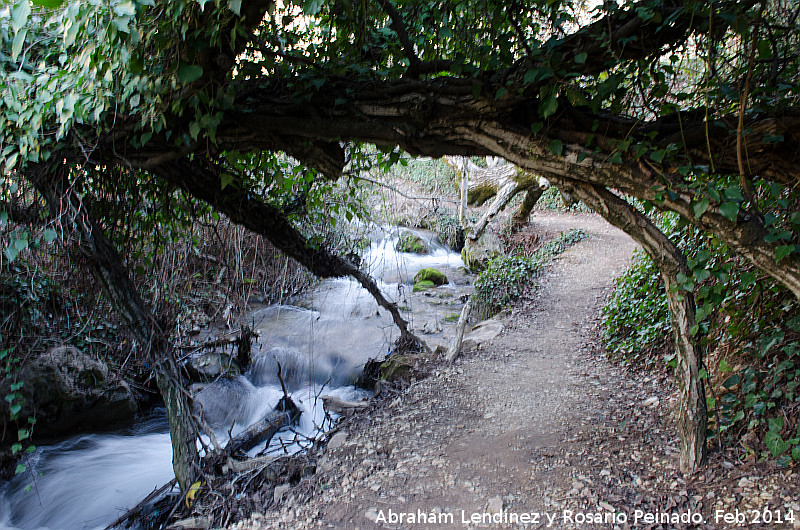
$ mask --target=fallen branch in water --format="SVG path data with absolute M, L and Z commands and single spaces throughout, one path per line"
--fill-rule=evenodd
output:
M 275 434 L 282 428 L 296 423 L 300 416 L 301 412 L 294 402 L 287 396 L 283 396 L 274 409 L 262 420 L 254 424 L 231 440 L 226 447 L 225 451 L 229 454 L 234 454 L 240 452 L 246 452 L 261 443 L 268 443 Z

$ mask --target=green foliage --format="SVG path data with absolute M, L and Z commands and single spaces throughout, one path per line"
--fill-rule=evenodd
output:
M 551 259 L 576 243 L 581 241 L 587 237 L 587 233 L 579 229 L 573 229 L 567 232 L 563 232 L 557 237 L 541 246 L 532 257 L 528 258 L 521 256 L 502 256 L 490 260 L 486 269 L 480 273 L 474 283 L 474 292 L 472 296 L 475 314 L 481 319 L 490 317 L 496 314 L 523 295 L 528 289 L 534 285 L 534 279 Z
M 570 206 L 565 205 L 565 204 L 558 189 L 551 186 L 545 191 L 536 203 L 536 209 L 544 210 L 567 211 L 592 212 L 589 208 L 580 201 L 576 202 Z
M 390 176 L 413 182 L 421 187 L 424 191 L 435 194 L 448 195 L 458 195 L 459 181 L 454 170 L 441 159 L 422 158 L 402 158 L 402 164 L 394 165 L 389 172 Z
M 650 362 L 653 353 L 661 353 L 670 343 L 672 336 L 666 299 L 660 274 L 652 260 L 639 250 L 636 250 L 631 265 L 624 274 L 615 280 L 615 288 L 611 298 L 603 310 L 604 317 L 603 338 L 608 352 L 613 355 L 617 355 L 629 360 L 634 359 Z
M 9 420 L 18 427 L 16 441 L 11 446 L 12 455 L 24 456 L 35 451 L 36 446 L 29 442 L 37 419 L 31 416 L 21 423 L 20 415 L 24 403 L 24 399 L 21 390 L 25 383 L 18 378 L 20 359 L 16 356 L 13 348 L 0 349 L 0 358 L 5 376 L 5 380 L 8 384 L 8 391 L 3 397 L 9 408 Z M 15 468 L 15 474 L 25 473 L 27 466 L 20 461 Z M 0 344 L 4 343 L 2 334 L 0 336 Z

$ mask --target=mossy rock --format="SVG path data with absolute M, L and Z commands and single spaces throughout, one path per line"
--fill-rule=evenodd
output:
M 414 372 L 416 363 L 419 357 L 416 355 L 406 355 L 398 354 L 390 357 L 381 364 L 381 379 L 391 382 L 409 379 Z
M 435 286 L 440 286 L 448 283 L 448 279 L 446 275 L 434 268 L 424 268 L 419 271 L 414 277 L 415 283 L 426 281 L 432 282 Z
M 395 248 L 399 252 L 403 252 L 420 254 L 424 254 L 429 252 L 428 246 L 423 239 L 410 232 L 406 232 L 400 236 Z
M 416 282 L 413 287 L 412 291 L 415 292 L 425 291 L 425 290 L 436 287 L 435 286 L 435 284 L 431 281 L 426 281 L 428 280 L 424 281 Z
M 499 237 L 491 233 L 485 233 L 476 241 L 468 240 L 461 252 L 462 259 L 466 266 L 474 272 L 478 272 L 484 270 L 487 266 L 490 259 L 504 255 L 505 251 L 502 242 Z

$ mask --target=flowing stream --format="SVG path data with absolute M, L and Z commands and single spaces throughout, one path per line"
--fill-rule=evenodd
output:
M 332 395 L 354 401 L 370 394 L 352 387 L 352 382 L 367 360 L 388 354 L 399 333 L 387 312 L 379 308 L 369 293 L 349 279 L 326 280 L 290 304 L 256 308 L 243 319 L 254 324 L 260 340 L 253 347 L 253 362 L 246 374 L 230 379 L 220 379 L 203 387 L 195 398 L 222 444 L 230 431 L 234 436 L 272 410 L 283 394 L 277 377 L 277 359 L 280 363 L 287 390 L 302 411 L 299 425 L 276 436 L 269 448 L 255 447 L 249 454 L 296 449 L 303 437 L 319 436 L 326 423 L 320 395 Z M 0 488 L 0 529 L 42 529 L 59 530 L 104 528 L 150 492 L 173 479 L 169 434 L 165 413 L 157 411 L 130 428 L 111 433 L 79 435 L 53 445 L 38 448 L 28 463 L 33 472 L 22 474 Z M 387 297 L 397 302 L 417 333 L 426 333 L 431 345 L 447 342 L 452 334 L 452 321 L 470 289 L 460 256 L 448 250 L 427 232 L 413 231 L 427 242 L 431 252 L 421 255 L 395 252 L 395 245 L 401 229 L 392 229 L 370 247 L 365 257 L 366 265 Z M 452 283 L 426 293 L 412 293 L 413 274 L 426 267 L 435 267 L 450 277 Z

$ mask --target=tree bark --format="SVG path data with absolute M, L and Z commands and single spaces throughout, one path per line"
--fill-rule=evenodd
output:
M 191 402 L 184 388 L 172 347 L 150 311 L 146 308 L 117 253 L 100 228 L 90 217 L 77 194 L 67 183 L 64 166 L 58 167 L 51 172 L 49 166 L 39 166 L 34 183 L 47 202 L 54 219 L 58 219 L 64 233 L 74 240 L 78 248 L 87 261 L 91 272 L 128 328 L 132 331 L 140 347 L 145 349 L 148 358 L 152 364 L 157 384 L 166 405 L 173 451 L 173 469 L 182 491 L 186 491 L 200 473 L 200 457 L 197 449 L 198 429 L 194 421 Z
M 453 342 L 446 355 L 446 361 L 453 363 L 460 353 L 466 325 L 470 315 L 473 301 L 469 300 L 462 309 L 456 329 L 456 335 Z
M 707 409 L 703 382 L 699 377 L 699 370 L 702 363 L 700 347 L 692 332 L 695 325 L 695 307 L 693 294 L 682 290 L 677 279 L 677 274 L 692 275 L 682 251 L 646 217 L 621 198 L 606 189 L 588 184 L 574 181 L 567 186 L 573 194 L 614 225 L 622 229 L 641 245 L 657 266 L 664 281 L 678 362 L 677 375 L 679 389 L 678 404 L 678 428 L 681 442 L 680 465 L 683 474 L 695 473 L 706 460 L 706 440 Z
M 244 431 L 231 440 L 225 450 L 230 454 L 241 452 L 246 452 L 261 443 L 268 444 L 271 439 L 279 430 L 285 426 L 294 424 L 300 416 L 301 412 L 294 402 L 285 395 L 270 413 L 260 421 L 250 426 Z

